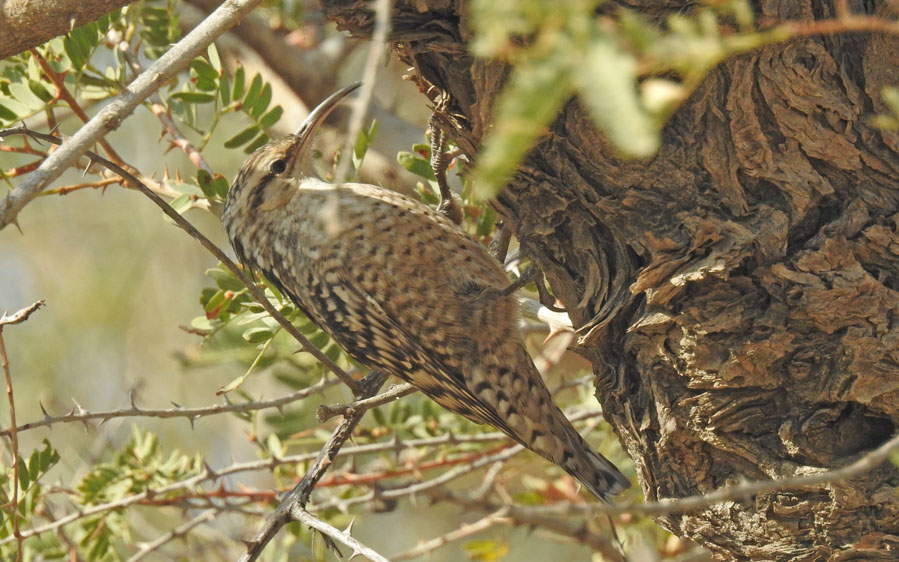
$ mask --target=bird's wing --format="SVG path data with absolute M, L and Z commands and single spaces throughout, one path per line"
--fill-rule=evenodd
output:
M 351 356 L 372 367 L 384 370 L 409 382 L 438 403 L 477 422 L 491 425 L 513 437 L 515 433 L 494 409 L 471 391 L 463 374 L 449 367 L 435 354 L 428 351 L 422 343 L 421 338 L 408 332 L 385 309 L 375 297 L 353 283 L 348 271 L 342 268 L 338 270 L 332 269 L 322 274 L 341 277 L 345 282 L 332 284 L 326 290 L 314 292 L 314 298 L 304 304 L 311 309 L 316 320 L 328 318 L 320 323 Z

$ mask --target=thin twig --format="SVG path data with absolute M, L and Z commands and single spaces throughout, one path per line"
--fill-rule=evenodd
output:
M 374 562 L 388 562 L 390 561 L 369 547 L 363 544 L 350 535 L 350 526 L 346 531 L 342 531 L 323 521 L 314 516 L 304 509 L 296 505 L 290 513 L 294 519 L 315 529 L 327 536 L 353 549 L 353 554 L 350 558 L 359 555 L 363 556 Z
M 45 160 L 19 187 L 9 193 L 0 205 L 0 230 L 15 222 L 19 211 L 68 168 L 95 143 L 110 131 L 118 127 L 126 116 L 133 112 L 137 105 L 166 83 L 186 66 L 193 58 L 202 53 L 215 38 L 239 21 L 241 17 L 258 4 L 260 0 L 226 0 L 219 8 L 158 59 L 123 91 Z
M 9 325 L 18 324 L 26 321 L 32 313 L 36 311 L 44 305 L 46 301 L 40 300 L 27 307 L 20 310 L 9 316 L 5 311 L 0 318 L 0 333 L 2 333 L 2 326 Z
M 114 163 L 90 151 L 82 151 L 86 155 L 134 184 L 137 189 L 157 205 L 174 223 L 187 232 L 229 269 L 244 285 L 257 302 L 295 339 L 299 342 L 304 351 L 308 352 L 339 378 L 358 396 L 359 383 L 316 347 L 286 318 L 269 302 L 262 290 L 245 275 L 241 269 L 226 254 L 199 231 L 163 199 L 131 173 Z M 0 131 L 0 139 L 13 135 L 25 135 L 55 144 L 63 144 L 59 138 L 34 131 L 26 127 L 9 128 Z M 60 147 L 54 154 L 64 150 Z
M 743 500 L 757 494 L 780 490 L 793 490 L 835 482 L 857 476 L 875 468 L 887 459 L 892 451 L 899 449 L 899 433 L 882 445 L 861 456 L 858 460 L 842 468 L 822 471 L 816 474 L 777 479 L 746 482 L 735 485 L 728 485 L 708 493 L 670 500 L 663 500 L 636 505 L 610 506 L 601 506 L 609 508 L 597 510 L 612 513 L 626 513 L 656 515 L 661 514 L 682 513 L 696 510 L 725 501 Z
M 331 465 L 345 442 L 351 435 L 353 430 L 364 415 L 367 409 L 357 408 L 345 417 L 322 448 L 316 460 L 299 483 L 283 498 L 278 507 L 267 519 L 262 528 L 252 540 L 246 542 L 249 550 L 239 559 L 243 562 L 251 562 L 258 559 L 265 547 L 285 524 L 293 519 L 292 511 L 297 507 L 304 508 L 315 485 Z M 360 398 L 368 398 L 374 396 L 388 376 L 380 371 L 372 371 L 362 380 Z
M 13 476 L 12 488 L 11 509 L 13 524 L 13 536 L 18 544 L 16 558 L 17 562 L 22 560 L 22 543 L 24 539 L 20 532 L 19 521 L 18 495 L 19 491 L 19 451 L 16 425 L 15 404 L 11 374 L 2 333 L 4 326 L 18 324 L 27 320 L 33 312 L 37 310 L 43 305 L 45 301 L 38 301 L 27 307 L 22 309 L 10 316 L 5 312 L 0 317 L 0 365 L 4 374 L 10 414 Z
M 20 432 L 42 427 L 50 427 L 54 424 L 60 423 L 83 422 L 98 420 L 102 422 L 117 418 L 132 417 L 173 418 L 183 417 L 188 419 L 191 423 L 198 418 L 225 413 L 244 412 L 255 411 L 270 408 L 278 408 L 322 391 L 337 384 L 339 380 L 331 378 L 322 380 L 311 386 L 272 400 L 247 402 L 238 404 L 228 402 L 197 408 L 183 408 L 179 406 L 167 409 L 144 409 L 137 407 L 132 404 L 132 408 L 96 412 L 86 411 L 78 405 L 66 414 L 58 416 L 45 415 L 43 419 L 18 426 L 15 431 Z M 10 436 L 13 431 L 13 427 L 0 431 L 0 436 Z
M 368 111 L 381 62 L 385 57 L 387 50 L 387 41 L 391 25 L 391 18 L 392 0 L 374 0 L 375 20 L 371 46 L 365 64 L 360 92 L 354 103 L 340 160 L 334 176 L 335 181 L 339 183 L 347 181 L 349 169 L 356 140 L 362 128 L 364 118 Z
M 169 108 L 163 102 L 158 93 L 154 92 L 149 97 L 151 111 L 159 120 L 163 127 L 163 133 L 169 135 L 172 139 L 172 144 L 182 150 L 196 167 L 204 170 L 212 174 L 213 170 L 205 160 L 200 151 L 183 133 L 172 118 Z M 126 49 L 122 53 L 131 70 L 137 75 L 143 72 L 143 67 L 136 53 Z
M 335 508 L 343 510 L 354 505 L 362 504 L 381 499 L 396 499 L 421 493 L 441 486 L 451 481 L 476 471 L 483 467 L 499 462 L 503 462 L 525 450 L 522 445 L 508 445 L 500 451 L 483 457 L 464 466 L 459 466 L 442 474 L 434 479 L 414 483 L 403 487 L 386 490 L 374 490 L 364 495 L 355 497 L 346 500 L 335 499 L 325 503 L 315 505 L 310 511 L 320 511 Z
M 619 562 L 625 562 L 626 559 L 609 539 L 591 530 L 586 521 L 571 521 L 556 517 L 549 517 L 529 506 L 515 505 L 505 505 L 485 500 L 480 500 L 460 494 L 435 490 L 429 494 L 432 500 L 456 503 L 469 510 L 473 509 L 490 512 L 506 507 L 506 516 L 516 524 L 524 526 L 544 528 L 564 536 L 572 538 L 576 541 L 602 554 L 604 560 Z
M 339 415 L 348 415 L 361 408 L 365 410 L 388 403 L 407 395 L 414 393 L 418 390 L 408 383 L 404 383 L 393 386 L 385 392 L 371 398 L 359 400 L 346 404 L 326 405 L 322 405 L 317 409 L 316 416 L 319 422 L 323 423 L 332 418 Z
M 169 542 L 177 538 L 185 536 L 191 530 L 195 527 L 205 522 L 213 520 L 216 513 L 216 509 L 208 509 L 184 524 L 150 542 L 143 545 L 140 550 L 127 560 L 127 562 L 137 562 L 160 548 Z
M 450 543 L 472 536 L 498 524 L 507 524 L 511 522 L 507 516 L 509 506 L 504 506 L 496 511 L 472 523 L 463 523 L 460 527 L 441 536 L 429 540 L 401 553 L 390 557 L 391 561 L 407 560 L 428 554 Z
M 560 505 L 532 508 L 544 514 L 577 513 L 588 515 L 594 515 L 602 513 L 623 514 L 664 515 L 691 512 L 725 501 L 744 501 L 757 494 L 775 491 L 797 490 L 827 484 L 861 475 L 886 461 L 891 453 L 899 448 L 899 433 L 880 446 L 863 455 L 856 461 L 839 469 L 823 470 L 816 474 L 797 476 L 787 478 L 745 482 L 738 484 L 724 486 L 708 493 L 673 499 L 667 499 L 639 504 L 607 505 L 609 504 Z
M 37 49 L 33 48 L 28 51 L 38 62 L 43 71 L 58 90 L 55 99 L 64 100 L 74 114 L 84 123 L 88 122 L 89 118 L 86 113 L 74 97 L 69 91 L 64 82 L 65 76 L 55 71 Z M 110 159 L 121 166 L 126 167 L 125 163 L 105 138 L 100 138 L 98 142 Z M 137 172 L 133 169 L 129 169 L 133 173 Z M 51 100 L 50 105 L 56 100 Z

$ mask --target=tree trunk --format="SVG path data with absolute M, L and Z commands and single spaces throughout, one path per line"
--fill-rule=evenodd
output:
M 799 39 L 728 60 L 714 71 L 667 125 L 660 152 L 649 161 L 621 161 L 576 100 L 571 100 L 496 202 L 528 254 L 541 267 L 581 333 L 581 349 L 594 363 L 598 399 L 634 462 L 647 500 L 701 494 L 743 479 L 783 478 L 843 466 L 890 437 L 899 423 L 899 135 L 872 129 L 867 116 L 882 110 L 881 87 L 899 84 L 899 38 L 875 34 L 847 34 Z M 887 463 L 855 479 L 801 490 L 760 494 L 745 501 L 721 503 L 694 513 L 658 517 L 660 525 L 729 558 L 826 559 L 894 559 L 899 548 L 899 472 Z M 466 51 L 471 35 L 462 3 L 445 0 L 396 0 L 392 38 L 399 57 L 417 68 L 423 80 L 452 95 L 451 112 L 461 115 L 450 132 L 462 150 L 473 157 L 489 125 L 490 109 L 508 70 L 502 63 L 474 59 Z M 831 2 L 760 0 L 753 3 L 760 21 L 834 18 Z M 367 1 L 323 1 L 328 17 L 356 34 L 369 36 L 373 17 Z M 680 10 L 683 1 L 627 0 L 653 18 L 663 15 L 661 5 Z M 887 1 L 849 1 L 854 12 L 891 16 Z

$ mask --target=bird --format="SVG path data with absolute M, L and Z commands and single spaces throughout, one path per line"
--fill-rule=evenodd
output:
M 527 350 L 519 328 L 518 303 L 503 291 L 510 283 L 499 262 L 476 240 L 446 216 L 417 200 L 385 188 L 359 183 L 328 183 L 315 172 L 312 144 L 317 127 L 343 99 L 362 83 L 354 83 L 332 94 L 315 108 L 295 132 L 256 149 L 245 161 L 230 188 L 223 211 L 223 226 L 238 258 L 246 268 L 260 272 L 359 363 L 405 380 L 443 407 L 477 423 L 493 426 L 520 444 L 565 470 L 603 502 L 629 487 L 630 481 L 609 461 L 586 443 L 556 404 Z

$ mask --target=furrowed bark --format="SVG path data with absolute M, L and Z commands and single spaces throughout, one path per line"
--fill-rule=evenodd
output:
M 843 466 L 889 438 L 899 425 L 899 137 L 872 127 L 868 116 L 883 110 L 881 87 L 899 84 L 899 38 L 875 33 L 853 33 L 795 39 L 728 60 L 712 72 L 666 126 L 660 153 L 648 161 L 621 161 L 575 99 L 569 102 L 496 203 L 528 254 L 541 267 L 581 333 L 581 350 L 594 362 L 598 399 L 635 464 L 648 500 L 700 494 L 743 479 L 781 478 Z M 892 560 L 899 545 L 899 471 L 887 463 L 861 477 L 802 490 L 772 492 L 682 515 L 659 516 L 656 521 L 676 534 L 695 539 L 722 557 L 791 560 L 863 558 Z M 463 3 L 435 0 L 396 0 L 392 40 L 398 56 L 418 69 L 424 81 L 451 95 L 449 112 L 463 116 L 446 127 L 464 153 L 474 157 L 490 121 L 490 108 L 509 70 L 502 63 L 475 59 L 466 51 L 471 35 Z M 831 2 L 762 0 L 753 3 L 760 21 L 815 21 L 836 16 Z M 357 35 L 369 35 L 373 17 L 365 2 L 323 0 L 328 18 Z M 852 12 L 894 18 L 889 1 L 848 2 Z M 627 4 L 654 19 L 683 3 L 629 0 Z

